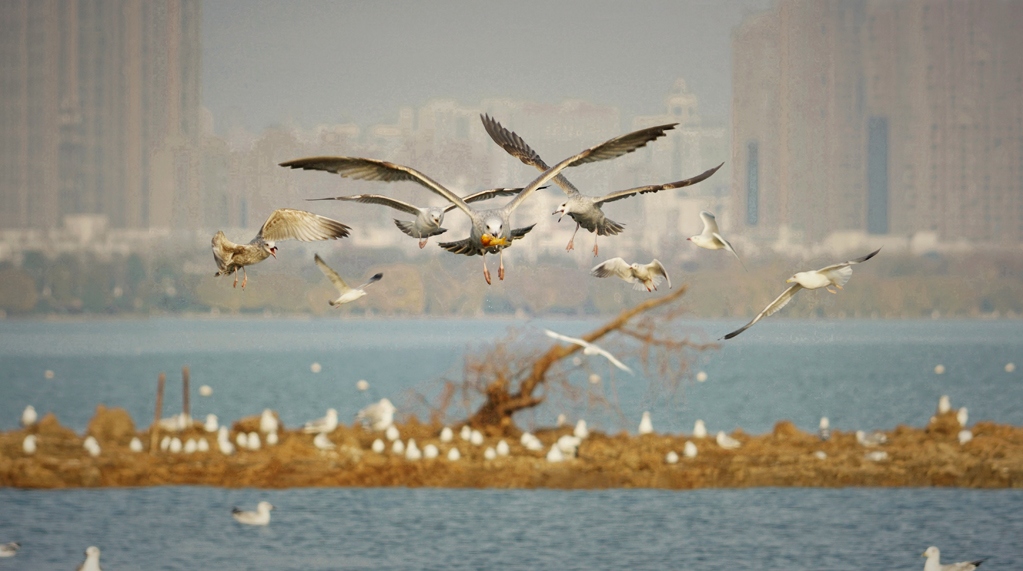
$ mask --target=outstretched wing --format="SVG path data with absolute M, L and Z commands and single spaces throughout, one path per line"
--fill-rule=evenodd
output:
M 541 172 L 546 171 L 549 167 L 531 147 L 517 134 L 503 127 L 499 122 L 485 113 L 480 117 L 487 132 L 495 142 L 507 152 L 524 163 L 534 167 Z M 580 194 L 577 188 L 568 181 L 564 176 L 560 174 L 552 179 L 569 196 Z
M 466 203 L 470 203 L 480 201 L 502 196 L 509 196 L 517 194 L 523 189 L 520 187 L 518 188 L 496 188 L 481 191 L 464 196 L 463 199 Z M 458 206 L 455 204 L 449 204 L 444 209 L 445 213 Z
M 509 214 L 525 200 L 535 189 L 548 182 L 564 169 L 569 167 L 616 158 L 641 148 L 650 142 L 665 135 L 667 131 L 672 129 L 678 124 L 676 123 L 642 129 L 619 136 L 587 149 L 573 156 L 563 160 L 553 167 L 548 169 L 540 176 L 523 189 L 505 208 L 505 212 Z
M 463 210 L 472 218 L 473 212 L 458 195 L 413 168 L 381 160 L 353 157 L 313 157 L 283 162 L 280 166 L 296 169 L 317 170 L 332 172 L 343 177 L 360 180 L 390 182 L 405 181 L 417 183 L 443 197 Z
M 852 265 L 861 263 L 866 261 L 878 254 L 881 248 L 878 249 L 860 258 L 859 258 L 841 263 L 832 265 L 816 270 L 822 273 L 828 271 L 834 270 Z
M 339 275 L 320 258 L 318 254 L 314 254 L 314 261 L 326 277 L 331 281 L 338 291 L 342 294 L 351 289 Z
M 412 204 L 382 195 L 372 194 L 359 194 L 357 195 L 343 196 L 312 199 L 306 199 L 312 201 L 333 200 L 352 201 L 369 204 L 376 204 L 385 206 L 414 215 L 419 215 L 420 209 Z
M 611 354 L 602 348 L 595 345 L 590 345 L 591 349 L 595 350 L 601 355 L 608 359 L 613 365 L 622 370 L 629 373 L 634 375 L 634 372 L 627 366 L 616 358 Z
M 608 202 L 612 202 L 639 194 L 651 193 L 666 190 L 680 188 L 692 185 L 707 179 L 723 166 L 723 162 L 721 164 L 694 177 L 687 179 L 669 183 L 657 185 L 651 185 L 613 192 L 602 197 L 594 199 L 594 204 L 598 206 Z
M 623 258 L 617 257 L 605 261 L 591 269 L 591 275 L 602 278 L 609 277 L 618 277 L 630 281 L 634 281 L 635 279 L 632 273 L 631 265 L 626 262 Z
M 744 270 L 748 272 L 748 270 L 734 249 L 733 246 L 716 231 L 714 231 L 712 235 L 719 241 L 723 244 L 725 249 L 730 252 L 735 256 L 742 266 Z
M 342 238 L 349 235 L 349 227 L 337 221 L 306 211 L 283 208 L 273 212 L 264 223 L 257 235 L 267 241 L 276 241 L 288 239 L 294 239 L 302 241 L 313 241 Z
M 802 289 L 801 285 L 796 283 L 789 287 L 752 320 L 741 328 L 730 333 L 724 336 L 724 339 L 730 339 L 735 337 L 756 323 L 763 318 L 774 314 L 786 305 L 798 291 Z
M 362 289 L 368 286 L 381 280 L 383 276 L 383 273 L 378 273 L 373 276 L 365 283 L 358 287 Z
M 648 270 L 652 271 L 653 273 L 658 274 L 664 277 L 668 286 L 671 290 L 671 285 L 670 278 L 667 273 L 665 268 L 661 262 L 657 259 L 653 259 L 651 263 L 647 265 Z
M 708 211 L 701 211 L 700 216 L 704 226 L 703 233 L 711 235 L 717 234 L 719 233 L 719 229 L 717 225 L 715 216 Z
M 547 336 L 557 340 L 580 346 L 585 348 L 588 347 L 593 347 L 591 344 L 581 339 L 566 336 L 555 332 L 545 328 L 544 331 Z

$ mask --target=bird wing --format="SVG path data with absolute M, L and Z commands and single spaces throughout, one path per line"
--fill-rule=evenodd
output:
M 313 157 L 284 162 L 279 165 L 295 169 L 320 170 L 334 173 L 344 177 L 360 180 L 390 182 L 407 181 L 419 184 L 448 200 L 464 211 L 472 218 L 474 213 L 458 195 L 413 168 L 381 160 L 355 157 Z
M 707 179 L 723 166 L 723 163 L 694 177 L 687 179 L 664 184 L 643 186 L 630 189 L 613 192 L 602 197 L 594 199 L 594 204 L 599 206 L 605 203 L 623 199 L 638 194 L 643 194 L 684 187 L 692 185 Z
M 227 266 L 227 253 L 235 254 L 242 250 L 241 246 L 234 243 L 227 239 L 223 231 L 218 231 L 212 239 L 211 244 L 214 257 L 218 267 L 223 272 Z
M 710 211 L 701 211 L 700 215 L 702 222 L 703 220 L 704 228 L 703 233 L 713 235 L 719 233 L 719 229 L 716 222 L 716 218 Z
M 481 118 L 487 132 L 495 142 L 510 154 L 526 164 L 534 167 L 541 172 L 546 171 L 549 167 L 531 147 L 518 135 L 502 126 L 499 122 L 485 113 Z M 571 196 L 580 194 L 577 188 L 563 176 L 559 174 L 552 180 L 563 189 L 566 195 Z
M 359 194 L 357 195 L 343 196 L 312 199 L 306 199 L 310 201 L 332 200 L 353 201 L 362 203 L 383 205 L 391 208 L 411 214 L 416 215 L 420 214 L 420 208 L 406 202 L 385 196 L 374 194 Z
M 861 263 L 875 256 L 880 250 L 880 248 L 865 256 L 845 262 L 828 266 L 815 271 L 820 274 L 823 274 L 835 284 L 839 286 L 843 286 L 848 282 L 851 277 L 852 273 L 851 265 Z
M 341 277 L 320 258 L 318 254 L 314 254 L 314 261 L 323 273 L 334 285 L 338 291 L 342 294 L 351 289 Z
M 313 241 L 342 238 L 348 236 L 350 227 L 331 219 L 306 211 L 284 208 L 274 211 L 263 224 L 257 236 L 269 241 L 276 241 L 288 239 L 294 239 L 302 241 Z
M 638 130 L 613 138 L 598 145 L 589 148 L 571 157 L 565 159 L 546 171 L 522 190 L 505 208 L 505 212 L 509 214 L 523 202 L 535 189 L 551 180 L 565 168 L 616 158 L 641 148 L 650 142 L 665 135 L 667 131 L 673 129 L 678 123 L 672 123 Z
M 481 191 L 464 196 L 463 199 L 466 203 L 481 201 L 501 196 L 509 196 L 517 194 L 523 189 L 521 188 L 496 188 Z M 450 204 L 444 208 L 445 213 L 458 206 L 455 204 Z
M 730 243 L 725 239 L 715 230 L 712 234 L 714 238 L 721 242 L 724 246 L 726 250 L 730 252 L 735 256 L 742 266 L 744 270 L 748 272 L 748 270 Z
M 634 281 L 634 277 L 632 273 L 631 267 L 623 258 L 617 257 L 605 261 L 591 269 L 591 275 L 602 278 L 609 277 L 618 277 L 630 281 Z
M 585 348 L 594 347 L 593 345 L 581 339 L 571 337 L 557 333 L 548 329 L 544 329 L 546 335 L 552 338 L 572 344 L 578 345 Z
M 373 276 L 364 284 L 360 285 L 358 289 L 362 289 L 368 286 L 381 280 L 383 276 L 383 273 L 378 273 Z
M 787 289 L 773 301 L 762 311 L 748 323 L 739 329 L 725 335 L 724 339 L 731 339 L 738 335 L 756 323 L 763 318 L 772 315 L 784 307 L 802 287 L 797 282 Z
M 859 258 L 841 263 L 832 265 L 816 270 L 821 273 L 838 269 L 867 261 L 873 257 L 879 252 L 881 248 L 876 250 L 860 258 Z
M 647 264 L 647 269 L 655 274 L 658 274 L 664 277 L 668 286 L 671 290 L 671 285 L 670 278 L 667 273 L 665 268 L 661 262 L 657 259 L 653 259 L 651 263 Z
M 627 366 L 616 358 L 611 354 L 602 348 L 598 346 L 590 344 L 590 348 L 594 349 L 601 355 L 608 359 L 613 365 L 622 370 L 629 373 L 634 375 L 634 372 Z

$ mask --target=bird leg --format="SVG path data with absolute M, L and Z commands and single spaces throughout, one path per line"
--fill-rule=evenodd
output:
M 833 294 L 837 294 L 837 291 L 832 290 L 830 286 L 825 288 L 828 292 Z
M 488 285 L 491 285 L 491 277 L 485 261 L 485 253 L 483 256 L 483 264 L 484 276 L 486 281 Z
M 427 243 L 428 239 L 429 238 L 422 238 L 424 239 L 420 239 L 419 244 L 420 249 L 426 248 L 425 247 Z
M 594 235 L 595 237 L 594 242 L 593 253 L 595 257 L 598 255 L 597 235 L 595 231 Z
M 566 251 L 572 251 L 574 248 L 574 239 L 580 227 L 581 226 L 578 222 L 576 228 L 571 237 L 566 247 Z
M 237 269 L 233 272 L 234 276 L 233 288 L 237 288 L 238 280 L 237 273 Z
M 241 286 L 243 290 L 244 289 L 247 283 L 247 273 L 245 269 L 245 267 L 242 267 L 243 274 L 243 278 Z
M 499 279 L 503 281 L 505 274 L 503 262 L 503 248 L 499 253 Z

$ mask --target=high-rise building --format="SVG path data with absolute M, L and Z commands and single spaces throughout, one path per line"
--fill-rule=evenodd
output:
M 199 162 L 195 150 L 199 142 L 200 0 L 161 0 L 153 2 L 126 0 L 10 0 L 0 3 L 0 151 L 0 228 L 55 227 L 68 214 L 93 214 L 105 216 L 112 227 L 145 228 L 187 222 L 197 207 Z M 152 165 L 153 156 L 182 154 L 187 149 L 187 168 L 170 159 L 171 169 Z M 154 172 L 176 178 L 154 182 Z
M 747 18 L 733 35 L 732 219 L 745 234 L 765 240 L 782 239 L 804 244 L 818 242 L 837 230 L 903 236 L 929 231 L 941 239 L 1013 244 L 1023 241 L 1023 57 L 1023 36 L 1017 32 L 1023 21 L 1023 3 L 997 0 L 989 2 L 939 2 L 932 0 L 909 0 L 905 2 L 780 0 L 772 10 Z

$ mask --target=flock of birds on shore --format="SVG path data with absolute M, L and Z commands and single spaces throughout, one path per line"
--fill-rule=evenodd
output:
M 566 168 L 616 158 L 640 149 L 675 127 L 674 123 L 645 128 L 608 140 L 565 159 L 551 167 L 518 135 L 485 113 L 481 118 L 485 129 L 495 143 L 524 163 L 542 173 L 523 188 L 493 188 L 462 197 L 414 168 L 377 159 L 341 156 L 301 158 L 279 164 L 285 168 L 324 171 L 355 180 L 417 183 L 447 201 L 445 206 L 421 207 L 379 194 L 362 194 L 313 199 L 348 201 L 380 205 L 415 216 L 413 221 L 393 220 L 400 231 L 417 240 L 423 249 L 430 238 L 448 231 L 442 227 L 445 213 L 457 208 L 471 220 L 470 235 L 465 239 L 438 244 L 450 253 L 483 257 L 483 275 L 488 285 L 492 282 L 485 255 L 496 254 L 499 258 L 498 279 L 505 279 L 503 252 L 517 240 L 524 238 L 536 224 L 513 229 L 510 215 L 532 195 L 552 182 L 562 188 L 567 198 L 554 212 L 560 222 L 565 215 L 577 223 L 565 250 L 574 250 L 574 239 L 580 227 L 594 234 L 593 255 L 598 256 L 597 237 L 621 234 L 625 226 L 607 217 L 601 208 L 604 204 L 643 194 L 690 186 L 711 177 L 724 163 L 688 179 L 621 190 L 601 196 L 583 195 L 562 173 Z M 269 216 L 253 239 L 246 244 L 234 244 L 219 230 L 211 243 L 218 270 L 215 275 L 233 275 L 237 287 L 239 269 L 242 274 L 242 289 L 247 283 L 246 267 L 276 256 L 278 240 L 316 241 L 346 238 L 352 228 L 340 222 L 305 210 L 280 208 Z M 793 284 L 745 326 L 724 336 L 728 340 L 784 307 L 800 289 L 842 289 L 852 274 L 851 266 L 871 259 L 879 249 L 860 258 L 793 275 L 786 282 Z M 594 266 L 589 273 L 597 278 L 616 277 L 630 283 L 638 290 L 655 291 L 663 279 L 671 289 L 667 268 L 656 258 L 647 264 L 631 263 L 617 256 Z M 702 211 L 703 232 L 686 239 L 702 249 L 729 251 L 745 267 L 732 245 L 721 234 L 713 213 Z M 339 291 L 339 297 L 329 303 L 335 307 L 365 296 L 365 287 L 384 277 L 378 273 L 364 284 L 354 288 L 316 254 L 315 263 Z M 469 204 L 504 196 L 513 197 L 499 208 L 477 209 Z

